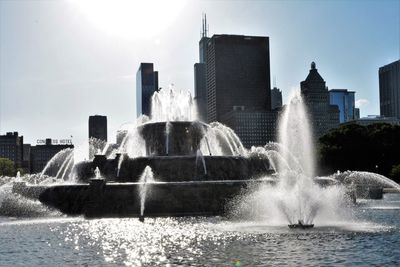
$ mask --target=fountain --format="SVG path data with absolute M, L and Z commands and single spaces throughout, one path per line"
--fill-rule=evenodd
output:
M 234 132 L 229 128 L 219 123 L 206 124 L 196 120 L 196 109 L 190 93 L 169 88 L 160 90 L 152 96 L 152 109 L 150 118 L 142 116 L 133 124 L 125 125 L 123 129 L 124 135 L 118 147 L 112 150 L 110 145 L 92 140 L 88 155 L 79 160 L 68 151 L 63 151 L 47 165 L 51 166 L 56 165 L 60 167 L 53 175 L 61 182 L 57 184 L 41 184 L 34 185 L 24 182 L 14 184 L 13 191 L 29 198 L 38 199 L 43 203 L 68 215 L 84 215 L 88 217 L 114 217 L 137 216 L 143 220 L 145 208 L 147 216 L 164 216 L 213 215 L 224 214 L 226 204 L 250 184 L 269 184 L 274 182 L 263 177 L 274 172 L 267 157 L 256 155 L 249 155 Z M 153 197 L 149 199 L 150 187 Z
M 303 228 L 311 227 L 316 219 L 333 220 L 348 204 L 348 198 L 366 188 L 360 187 L 362 179 L 371 181 L 368 191 L 375 192 L 375 187 L 384 185 L 400 189 L 399 185 L 385 178 L 370 173 L 350 172 L 335 174 L 328 177 L 315 177 L 315 158 L 311 132 L 304 103 L 299 94 L 293 94 L 280 119 L 279 134 L 279 143 L 269 143 L 262 147 L 254 147 L 249 150 L 245 149 L 236 134 L 229 128 L 217 122 L 207 124 L 196 120 L 196 110 L 190 93 L 169 88 L 158 91 L 152 96 L 152 109 L 150 117 L 142 116 L 134 123 L 125 125 L 121 130 L 123 134 L 119 147 L 115 148 L 105 143 L 91 142 L 89 156 L 83 156 L 78 160 L 75 153 L 71 151 L 63 151 L 50 161 L 40 177 L 39 183 L 35 185 L 26 180 L 12 183 L 13 192 L 31 199 L 38 199 L 46 205 L 68 215 L 83 215 L 87 217 L 138 217 L 143 222 L 146 210 L 146 217 L 157 216 L 193 216 L 224 215 L 233 210 L 237 213 L 244 211 L 247 219 L 263 216 L 294 227 Z M 54 175 L 58 182 L 47 182 L 45 174 L 53 164 L 59 167 Z

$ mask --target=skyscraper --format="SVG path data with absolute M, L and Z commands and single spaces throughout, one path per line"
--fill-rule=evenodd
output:
M 339 117 L 340 123 L 342 123 L 350 121 L 356 119 L 355 114 L 355 92 L 351 91 L 349 91 L 346 89 L 331 89 L 330 91 L 329 89 L 330 104 L 333 105 L 337 105 L 339 109 Z
M 311 62 L 311 68 L 307 77 L 304 81 L 301 82 L 301 93 L 305 101 L 313 128 L 313 132 L 315 137 L 319 138 L 326 133 L 331 129 L 337 127 L 339 123 L 339 110 L 337 105 L 330 105 L 329 98 L 329 94 L 328 89 L 324 80 L 317 71 L 315 62 Z
M 381 116 L 390 117 L 396 117 L 400 119 L 400 60 L 391 63 L 380 68 L 379 69 L 379 83 L 380 105 L 380 110 Z
M 99 115 L 89 116 L 89 138 L 96 138 L 100 140 L 108 142 L 107 141 L 107 118 L 108 117 Z
M 158 90 L 158 72 L 153 70 L 153 63 L 141 63 L 137 72 L 136 77 L 136 98 L 137 116 L 144 115 L 150 116 L 151 110 L 151 97 L 156 90 Z
M 210 39 L 207 35 L 208 27 L 205 13 L 203 16 L 201 38 L 199 42 L 199 63 L 194 63 L 194 77 L 195 101 L 197 105 L 198 111 L 199 116 L 201 121 L 207 121 L 207 102 L 206 79 L 206 68 L 207 48 L 207 44 Z
M 232 128 L 242 141 L 243 145 L 246 147 L 265 145 L 268 141 L 276 141 L 276 127 L 278 112 L 271 110 L 270 70 L 269 49 L 269 37 L 259 37 L 235 35 L 213 35 L 212 38 L 204 39 L 206 50 L 202 50 L 202 42 L 200 42 L 200 56 L 203 52 L 206 60 L 205 67 L 206 86 L 204 90 L 206 100 L 204 103 L 205 109 L 199 108 L 200 112 L 206 110 L 206 117 L 208 122 L 218 121 Z
M 281 108 L 282 106 L 282 91 L 280 90 L 275 86 L 274 87 L 271 91 L 271 108 L 274 109 Z
M 213 35 L 207 43 L 206 77 L 207 97 L 207 122 L 221 121 L 223 115 L 228 112 L 232 111 L 234 107 L 240 106 L 247 110 L 271 110 L 270 69 L 269 46 L 269 37 L 259 37 L 235 35 Z

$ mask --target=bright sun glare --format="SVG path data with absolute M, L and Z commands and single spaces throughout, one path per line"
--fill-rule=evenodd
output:
M 185 0 L 117 0 L 113 1 L 109 0 L 70 0 L 87 19 L 96 27 L 107 32 L 109 34 L 131 39 L 142 38 L 151 38 L 156 36 L 170 26 L 172 22 L 176 19 L 185 4 Z

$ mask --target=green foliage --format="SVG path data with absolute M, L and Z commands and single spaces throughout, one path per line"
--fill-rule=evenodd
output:
M 333 172 L 337 170 L 343 171 L 350 170 L 372 171 L 388 176 L 394 165 L 400 164 L 400 126 L 393 126 L 389 124 L 382 124 L 373 124 L 368 126 L 352 125 L 342 126 L 329 132 L 329 133 L 321 137 L 319 141 L 319 160 L 324 173 Z
M 15 171 L 14 162 L 9 159 L 5 158 L 0 158 L 0 176 L 13 176 L 15 175 Z
M 394 166 L 393 167 L 390 173 L 390 177 L 394 180 L 398 182 L 400 181 L 400 164 Z

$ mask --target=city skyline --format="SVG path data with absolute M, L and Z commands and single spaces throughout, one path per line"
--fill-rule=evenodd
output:
M 236 34 L 266 36 L 270 37 L 271 77 L 277 76 L 277 87 L 282 90 L 284 103 L 292 88 L 298 89 L 311 60 L 316 62 L 329 88 L 346 88 L 355 92 L 358 103 L 370 103 L 361 107 L 361 115 L 379 114 L 379 97 L 378 68 L 400 58 L 400 1 L 338 2 L 279 2 L 271 1 L 247 3 L 243 2 L 174 2 L 174 10 L 162 30 L 149 37 L 136 26 L 131 36 L 114 35 L 97 24 L 71 1 L 47 2 L 4 2 L 0 3 L 1 10 L 0 91 L 0 132 L 18 131 L 28 144 L 45 137 L 64 138 L 74 135 L 74 144 L 80 145 L 87 137 L 87 117 L 94 114 L 103 114 L 109 118 L 110 141 L 114 142 L 117 129 L 124 123 L 135 121 L 135 75 L 140 62 L 153 62 L 157 67 L 161 88 L 173 83 L 179 89 L 194 91 L 193 64 L 198 62 L 198 45 L 200 34 L 202 12 L 207 13 L 210 37 L 214 34 Z M 155 13 L 160 16 L 158 24 L 168 17 L 168 13 Z

